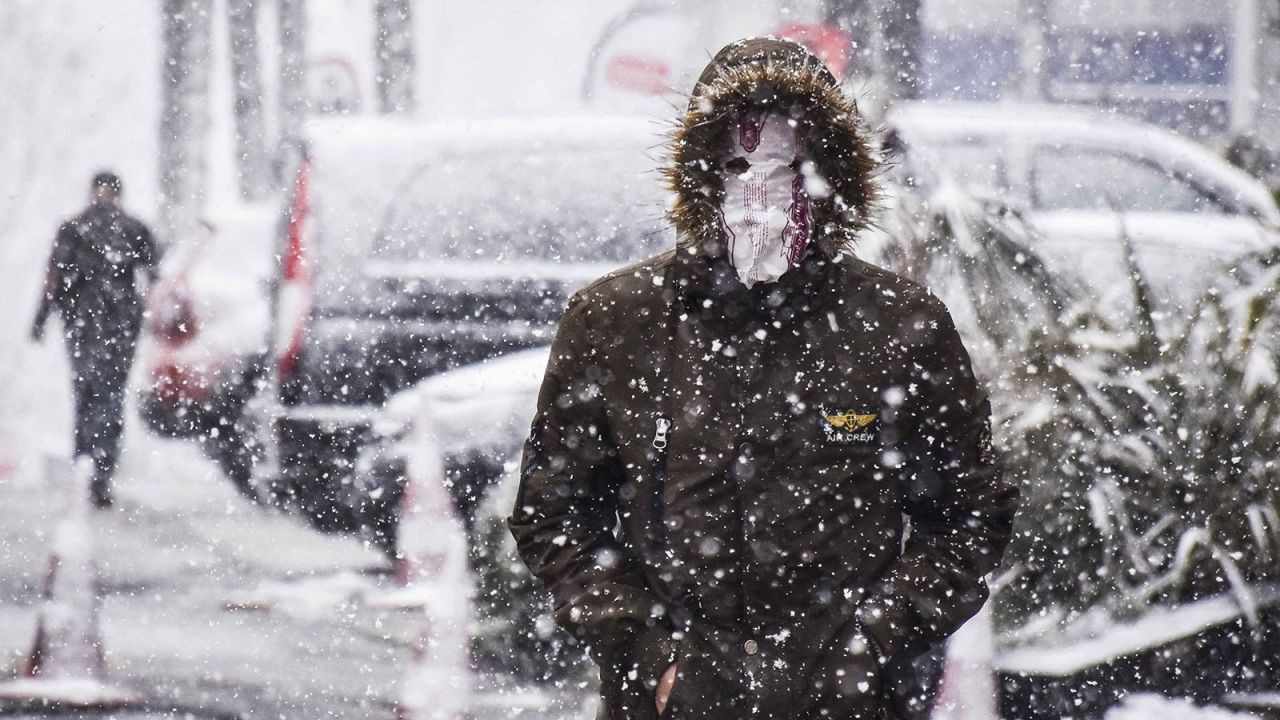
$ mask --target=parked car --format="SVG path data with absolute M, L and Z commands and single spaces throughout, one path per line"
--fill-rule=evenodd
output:
M 280 409 L 273 417 L 273 432 L 263 433 L 276 459 L 275 492 L 295 499 L 320 528 L 356 531 L 377 521 L 337 499 L 349 490 L 351 467 L 368 436 L 374 412 L 395 393 L 435 373 L 522 348 L 548 343 L 570 293 L 605 271 L 663 250 L 673 242 L 662 225 L 663 203 L 649 150 L 657 144 L 657 126 L 640 118 L 574 117 L 423 123 L 391 119 L 329 118 L 313 122 L 307 130 L 307 155 L 287 223 L 284 290 L 279 295 L 274 366 L 278 371 Z M 300 270 L 289 259 L 304 255 Z
M 503 520 L 511 509 L 518 477 L 517 467 L 520 444 L 526 434 L 547 352 L 540 347 L 443 373 L 394 396 L 372 426 L 371 440 L 361 449 L 355 472 L 367 495 L 383 496 L 415 472 L 407 458 L 422 451 L 423 426 L 445 460 L 446 477 L 457 507 L 470 526 L 472 544 L 481 578 L 479 597 L 500 607 L 484 609 L 487 623 L 477 645 L 487 657 L 515 660 L 523 670 L 528 659 L 545 658 L 545 653 L 503 644 L 536 641 L 549 636 L 549 618 L 529 616 L 544 605 L 533 600 L 535 590 L 522 582 Z M 1008 642 L 997 645 L 993 671 L 1002 709 L 1018 717 L 1061 717 L 1071 707 L 1087 707 L 1089 716 L 1101 717 L 1128 691 L 1190 693 L 1208 700 L 1241 703 L 1240 696 L 1221 698 L 1223 676 L 1209 672 L 1190 684 L 1184 674 L 1167 671 L 1170 651 L 1211 664 L 1214 657 L 1248 658 L 1257 649 L 1238 641 L 1246 613 L 1230 595 L 1222 595 L 1197 606 L 1188 605 L 1169 612 L 1162 610 L 1115 627 L 1134 631 L 1174 615 L 1202 618 L 1210 605 L 1223 610 L 1199 625 L 1183 623 L 1178 632 L 1134 634 L 1133 643 L 1116 643 L 1111 631 L 1100 642 L 1093 638 L 1056 639 L 1039 648 L 1026 641 L 1033 629 L 1020 628 L 1018 645 Z M 1099 616 L 1091 613 L 1078 626 L 1083 630 L 1097 627 Z M 1054 241 L 1037 233 L 1026 237 L 1043 244 Z M 1078 662 L 1062 663 L 1066 650 L 1074 653 Z M 1117 669 L 1133 682 L 1116 682 Z M 1148 250 L 1159 251 L 1158 241 L 1152 238 Z M 1209 253 L 1213 262 L 1230 256 Z M 1197 268 L 1182 268 L 1193 279 Z M 1250 667 L 1243 659 L 1228 665 Z M 410 480 L 430 482 L 430 476 Z M 1248 702 L 1266 702 L 1261 696 Z
M 270 313 L 266 290 L 275 270 L 272 253 L 277 217 L 269 207 L 230 209 L 217 213 L 219 223 L 203 223 L 199 236 L 180 240 L 164 257 L 158 283 L 148 297 L 148 317 L 138 356 L 145 376 L 138 408 L 147 428 L 160 436 L 195 439 L 228 476 L 246 481 L 252 469 L 254 439 L 244 424 L 245 409 L 262 375 Z
M 1040 238 L 1035 249 L 1052 269 L 1080 278 L 1110 304 L 1128 301 L 1121 232 L 1132 240 L 1138 265 L 1167 304 L 1166 309 L 1176 311 L 1199 296 L 1206 271 L 1247 252 L 1276 245 L 1280 211 L 1265 186 L 1201 145 L 1167 130 L 1110 115 L 1060 105 L 939 103 L 922 102 L 898 104 L 886 117 L 891 146 L 900 154 L 901 170 L 923 184 L 953 183 L 967 193 L 995 197 L 1022 212 Z
M 369 438 L 357 454 L 353 484 L 359 490 L 348 499 L 352 503 L 368 503 L 367 498 L 400 497 L 407 476 L 408 458 L 422 438 L 411 431 L 425 425 L 443 462 L 456 508 L 468 529 L 474 531 L 477 521 L 477 509 L 493 486 L 503 477 L 511 475 L 535 411 L 536 397 L 548 359 L 549 347 L 545 345 L 486 360 L 438 374 L 393 396 L 371 424 Z M 395 546 L 396 516 L 393 502 L 377 517 L 377 532 L 387 550 Z
M 328 117 L 311 120 L 294 191 L 274 217 L 237 211 L 220 214 L 208 237 L 187 240 L 166 262 L 162 284 L 154 294 L 144 361 L 147 377 L 141 403 L 148 427 L 158 434 L 196 439 L 233 479 L 252 464 L 259 492 L 300 510 L 322 529 L 359 532 L 379 525 L 382 511 L 351 499 L 351 465 L 369 437 L 373 414 L 395 393 L 437 372 L 548 341 L 570 292 L 608 270 L 661 251 L 673 244 L 662 220 L 665 208 L 652 150 L 660 144 L 660 127 L 645 119 L 582 116 L 422 123 L 403 119 Z

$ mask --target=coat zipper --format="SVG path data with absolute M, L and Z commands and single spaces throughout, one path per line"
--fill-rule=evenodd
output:
M 672 425 L 672 394 L 674 390 L 672 379 L 675 366 L 676 325 L 679 307 L 678 298 L 673 296 L 667 300 L 665 324 L 667 344 L 659 358 L 657 383 L 658 413 L 655 419 L 655 432 L 651 444 L 654 450 L 652 471 L 653 485 L 651 496 L 651 538 L 660 564 L 666 562 L 667 532 L 665 517 L 665 491 L 668 481 L 668 453 L 669 435 Z M 674 289 L 673 265 L 669 265 L 664 275 L 664 286 Z
M 665 503 L 665 490 L 667 483 L 667 459 L 668 433 L 671 427 L 671 419 L 660 415 L 655 419 L 655 433 L 651 444 L 654 449 L 653 474 L 654 485 L 651 499 L 652 535 L 655 550 L 659 553 L 660 560 L 666 548 Z
M 656 419 L 655 426 L 655 435 L 651 446 L 660 451 L 665 451 L 667 444 L 667 434 L 671 424 L 670 419 L 660 416 Z

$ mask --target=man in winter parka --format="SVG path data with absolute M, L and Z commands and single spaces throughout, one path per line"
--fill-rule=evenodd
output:
M 676 249 L 607 275 L 573 297 L 556 335 L 524 457 L 518 497 L 509 523 L 522 558 L 553 595 L 557 620 L 587 646 L 601 673 L 601 718 L 795 718 L 861 719 L 925 717 L 927 705 L 903 689 L 913 658 L 943 639 L 979 609 L 988 594 L 983 579 L 998 563 L 1010 531 L 1017 493 L 1004 483 L 991 444 L 988 402 L 944 305 L 914 283 L 860 261 L 849 252 L 875 201 L 874 161 L 854 106 L 822 63 L 794 42 L 761 37 L 726 46 L 702 73 L 673 142 L 668 176 L 677 200 L 670 216 L 680 236 Z
M 93 502 L 100 509 L 112 505 L 110 482 L 119 456 L 124 420 L 126 387 L 144 310 L 140 276 L 154 282 L 159 254 L 149 229 L 118 206 L 123 187 L 119 176 L 104 171 L 93 177 L 90 206 L 58 229 L 48 266 L 44 287 L 31 332 L 34 340 L 41 340 L 50 313 L 58 311 L 72 372 L 75 419 L 74 454 L 91 457 L 95 468 L 92 483 Z

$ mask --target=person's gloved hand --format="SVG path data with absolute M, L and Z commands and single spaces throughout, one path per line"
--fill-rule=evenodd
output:
M 45 323 L 37 322 L 32 325 L 30 332 L 30 337 L 33 342 L 39 343 L 43 341 L 45 329 L 43 324 Z

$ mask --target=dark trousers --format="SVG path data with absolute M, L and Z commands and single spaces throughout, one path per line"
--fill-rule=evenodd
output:
M 76 322 L 73 318 L 66 326 L 67 349 L 71 366 L 74 404 L 74 452 L 77 457 L 88 456 L 93 461 L 94 471 L 92 490 L 95 503 L 101 506 L 110 503 L 111 489 L 110 484 L 120 455 L 125 409 L 125 395 L 136 344 L 139 323 L 133 317 L 105 323 Z

